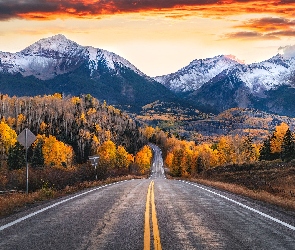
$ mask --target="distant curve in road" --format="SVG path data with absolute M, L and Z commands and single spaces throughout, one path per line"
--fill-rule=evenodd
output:
M 146 241 L 149 249 L 248 249 L 295 249 L 295 232 L 292 228 L 295 224 L 295 218 L 294 213 L 275 208 L 229 193 L 189 182 L 165 179 L 161 150 L 156 145 L 150 145 L 154 152 L 154 159 L 150 179 L 125 181 L 78 193 L 14 215 L 0 220 L 0 249 L 28 249 L 32 250 L 51 249 L 144 249 Z M 262 215 L 267 215 L 287 224 L 283 224 Z M 158 236 L 159 248 L 155 247 L 155 240 Z M 149 231 L 149 238 L 145 239 L 145 232 Z M 156 235 L 153 230 L 157 226 Z

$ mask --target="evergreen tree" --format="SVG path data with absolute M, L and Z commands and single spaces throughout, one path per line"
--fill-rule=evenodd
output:
M 265 141 L 264 139 L 263 145 L 260 150 L 260 154 L 259 159 L 260 161 L 265 160 L 271 160 L 273 159 L 271 149 L 271 139 L 268 137 Z
M 44 156 L 42 150 L 43 142 L 40 140 L 39 140 L 33 151 L 33 154 L 31 159 L 31 163 L 32 167 L 43 167 L 44 165 Z
M 286 134 L 284 136 L 282 144 L 282 149 L 281 156 L 282 160 L 287 161 L 289 161 L 295 158 L 295 145 L 293 136 L 289 128 L 286 132 Z
M 16 144 L 12 147 L 9 149 L 7 163 L 10 170 L 21 169 L 21 168 L 26 166 L 25 157 L 25 150 L 23 146 L 18 142 L 16 142 Z

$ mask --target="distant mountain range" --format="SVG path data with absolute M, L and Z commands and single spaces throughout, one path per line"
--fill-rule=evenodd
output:
M 73 95 L 88 94 L 88 93 L 101 100 L 106 100 L 109 104 L 118 105 L 133 110 L 137 110 L 146 104 L 150 103 L 157 100 L 172 101 L 176 99 L 175 95 L 161 84 L 146 75 L 125 59 L 113 53 L 108 51 L 87 46 L 88 47 L 81 46 L 62 35 L 57 35 L 52 37 L 43 39 L 19 52 L 13 53 L 0 52 L 0 92 L 5 94 L 21 96 L 28 95 L 51 94 L 57 92 Z
M 295 104 L 294 100 L 295 96 L 294 82 L 295 70 L 295 58 L 287 58 L 279 54 L 272 58 L 261 63 L 245 64 L 239 61 L 233 56 L 219 56 L 212 58 L 199 60 L 195 60 L 185 67 L 174 73 L 167 75 L 153 78 L 174 92 L 177 93 L 183 98 L 197 106 L 200 110 L 208 112 L 219 113 L 232 107 L 251 108 L 259 109 L 268 112 L 284 115 L 295 116 Z
M 100 100 L 105 100 L 109 103 L 133 111 L 140 111 L 143 106 L 155 101 L 176 102 L 191 106 L 205 112 L 219 113 L 234 107 L 247 108 L 253 108 L 268 112 L 295 117 L 295 91 L 294 87 L 295 58 L 287 58 L 279 54 L 270 59 L 260 63 L 245 64 L 234 57 L 222 55 L 206 59 L 194 60 L 187 66 L 172 74 L 152 78 L 146 75 L 125 59 L 111 52 L 87 46 L 82 46 L 68 39 L 62 35 L 57 35 L 52 37 L 43 39 L 17 53 L 0 52 L 0 92 L 4 94 L 23 96 L 28 95 L 50 94 L 57 92 L 73 95 L 85 94 L 89 93 Z

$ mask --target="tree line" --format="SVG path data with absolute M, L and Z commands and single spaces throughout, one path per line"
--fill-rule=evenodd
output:
M 89 155 L 99 155 L 99 178 L 131 173 L 144 174 L 148 172 L 152 157 L 151 148 L 145 147 L 147 139 L 141 130 L 137 122 L 132 119 L 125 113 L 96 99 L 90 95 L 74 96 L 67 96 L 57 93 L 52 95 L 29 97 L 10 97 L 6 95 L 0 95 L 0 188 L 4 189 L 13 186 L 17 187 L 23 185 L 23 173 L 25 165 L 25 151 L 23 146 L 18 143 L 17 136 L 24 128 L 28 128 L 35 134 L 37 138 L 28 151 L 28 160 L 32 171 L 36 170 L 40 174 L 43 170 L 42 179 L 47 179 L 43 174 L 51 169 L 60 175 L 71 173 L 72 178 L 77 182 L 93 178 L 93 172 L 89 178 L 87 171 L 91 167 L 88 161 Z M 37 180 L 36 189 L 42 184 Z M 74 172 L 80 177 L 73 177 Z M 55 182 L 53 177 L 50 182 Z
M 198 144 L 194 141 L 187 141 L 179 139 L 169 133 L 165 133 L 157 128 L 145 127 L 143 132 L 149 140 L 159 145 L 162 149 L 165 160 L 165 166 L 168 168 L 171 175 L 179 177 L 194 177 L 203 171 L 212 168 L 220 166 L 240 164 L 253 164 L 256 162 L 265 160 L 269 161 L 277 159 L 284 161 L 290 161 L 295 158 L 295 148 L 294 135 L 291 131 L 286 123 L 282 123 L 275 128 L 275 131 L 263 141 L 255 141 L 249 136 L 240 135 L 220 136 L 213 143 L 203 142 Z

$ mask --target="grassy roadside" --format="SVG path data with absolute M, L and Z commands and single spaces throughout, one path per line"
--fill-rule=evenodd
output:
M 223 190 L 228 191 L 235 194 L 244 196 L 252 199 L 261 201 L 274 205 L 281 207 L 285 209 L 295 211 L 295 199 L 291 199 L 279 195 L 275 195 L 270 193 L 263 190 L 257 190 L 255 191 L 247 188 L 243 186 L 224 182 L 208 180 L 204 179 L 189 179 L 190 181 L 217 188 Z
M 271 204 L 276 205 L 288 210 L 295 211 L 295 165 L 291 163 L 273 162 L 261 162 L 253 164 L 232 165 L 205 170 L 204 172 L 194 178 L 184 178 L 187 180 L 210 186 L 233 193 Z
M 0 219 L 12 214 L 20 211 L 27 208 L 40 204 L 40 202 L 44 202 L 49 200 L 58 198 L 84 190 L 89 188 L 96 187 L 124 180 L 138 179 L 145 178 L 142 176 L 127 175 L 129 176 L 124 176 L 106 179 L 106 180 L 86 182 L 80 183 L 76 185 L 72 186 L 68 186 L 62 190 L 55 190 L 51 188 L 45 186 L 41 189 L 35 192 L 29 193 L 28 195 L 24 193 L 14 193 L 2 195 L 0 197 Z

